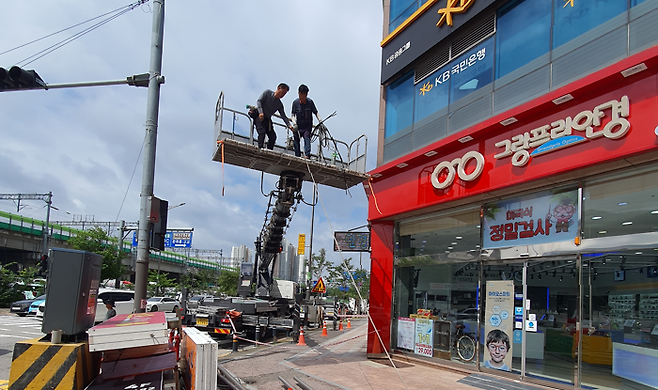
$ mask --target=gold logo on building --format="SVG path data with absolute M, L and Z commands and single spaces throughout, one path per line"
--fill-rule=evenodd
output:
M 565 0 L 565 5 L 562 7 L 564 8 L 568 5 L 570 4 L 573 9 L 574 5 L 574 0 Z
M 437 22 L 437 27 L 441 27 L 444 22 L 449 26 L 453 26 L 453 22 L 452 18 L 454 13 L 462 13 L 466 11 L 472 4 L 476 0 L 447 0 L 446 8 L 439 8 L 438 13 L 442 15 L 438 23 Z M 457 2 L 459 4 L 457 7 Z
M 420 92 L 419 95 L 423 95 L 424 96 L 426 92 L 430 92 L 433 87 L 432 83 L 428 81 L 420 88 Z

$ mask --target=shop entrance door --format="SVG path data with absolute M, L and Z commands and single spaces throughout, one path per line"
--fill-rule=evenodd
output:
M 515 345 L 521 345 L 520 354 L 515 354 L 521 362 L 522 376 L 528 379 L 548 380 L 552 383 L 571 387 L 575 382 L 579 336 L 578 328 L 579 314 L 579 276 L 578 261 L 574 256 L 570 258 L 529 260 L 525 264 L 525 283 L 523 287 L 524 298 L 521 318 L 517 317 L 522 324 L 515 324 L 522 329 L 515 329 Z
M 480 368 L 484 371 L 496 369 L 510 372 L 529 381 L 550 381 L 553 387 L 573 387 L 577 360 L 578 335 L 576 331 L 579 302 L 579 290 L 577 261 L 575 257 L 561 258 L 543 258 L 535 260 L 497 262 L 483 265 L 484 309 L 481 336 Z

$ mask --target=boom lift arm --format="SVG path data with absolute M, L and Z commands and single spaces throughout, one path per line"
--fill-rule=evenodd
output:
M 256 242 L 256 250 L 253 279 L 252 280 L 256 285 L 256 297 L 269 297 L 272 284 L 272 274 L 276 261 L 276 257 L 281 251 L 281 244 L 285 230 L 288 224 L 288 219 L 291 215 L 291 208 L 295 203 L 301 200 L 301 191 L 303 180 L 303 174 L 291 171 L 283 171 L 280 176 L 277 187 L 275 204 L 271 209 L 271 215 L 266 225 L 264 225 Z M 268 213 L 270 208 L 268 205 Z

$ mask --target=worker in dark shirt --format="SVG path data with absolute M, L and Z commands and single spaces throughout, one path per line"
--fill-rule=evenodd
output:
M 263 92 L 257 101 L 257 107 L 259 115 L 256 121 L 256 127 L 258 134 L 258 147 L 263 148 L 266 134 L 268 138 L 267 149 L 273 149 L 277 137 L 271 117 L 274 113 L 278 111 L 282 119 L 291 130 L 293 129 L 287 116 L 284 111 L 284 107 L 280 99 L 284 97 L 289 90 L 289 86 L 285 83 L 281 83 L 274 92 L 268 89 Z
M 293 101 L 291 114 L 293 121 L 297 128 L 297 131 L 293 131 L 293 137 L 295 154 L 297 157 L 301 157 L 300 145 L 300 137 L 304 138 L 304 154 L 306 158 L 310 158 L 311 152 L 311 136 L 313 125 L 313 114 L 316 116 L 319 122 L 321 121 L 319 114 L 313 101 L 308 96 L 309 89 L 306 85 L 301 84 L 298 89 L 298 94 L 299 98 Z

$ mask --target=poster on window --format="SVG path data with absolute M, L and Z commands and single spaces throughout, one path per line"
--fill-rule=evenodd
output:
M 410 350 L 414 350 L 415 324 L 414 319 L 410 318 L 402 317 L 398 317 L 398 324 L 397 347 L 400 348 Z
M 483 367 L 507 371 L 510 371 L 512 359 L 512 346 L 511 337 L 513 337 L 514 305 L 514 286 L 512 281 L 487 281 L 486 286 L 485 322 L 484 357 Z
M 414 353 L 431 357 L 433 357 L 433 320 L 417 318 L 415 321 L 415 338 Z
M 484 208 L 483 217 L 484 221 L 483 248 L 488 249 L 524 245 L 530 245 L 574 240 L 578 233 L 579 220 L 578 205 L 578 190 L 553 190 L 486 204 Z

